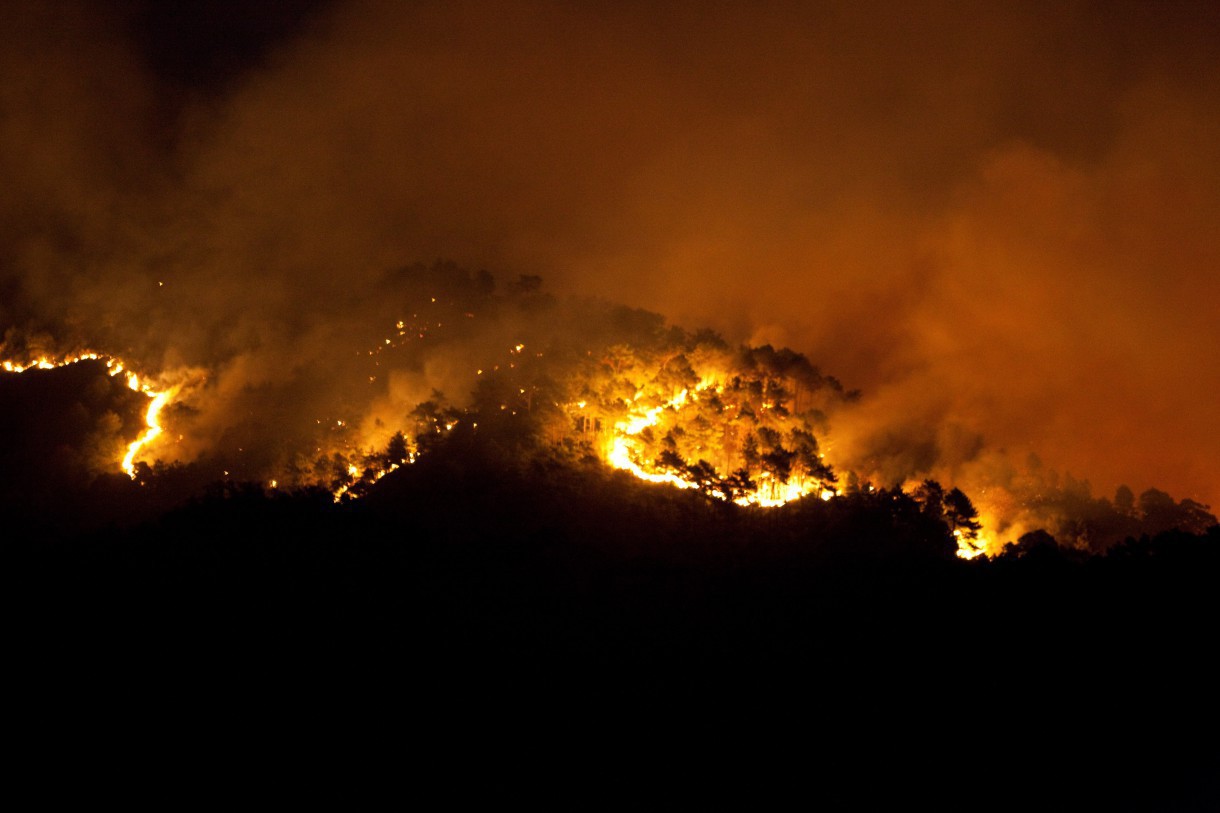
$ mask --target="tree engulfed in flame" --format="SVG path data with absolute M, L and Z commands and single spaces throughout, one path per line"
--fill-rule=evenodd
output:
M 148 400 L 138 432 L 114 419 L 132 403 L 118 387 L 119 404 L 96 420 L 82 468 L 115 467 L 142 484 L 150 461 L 189 468 L 194 482 L 211 483 L 218 473 L 274 489 L 325 488 L 337 502 L 359 498 L 388 474 L 446 446 L 459 456 L 474 446 L 523 461 L 599 462 L 644 481 L 697 491 L 710 499 L 753 508 L 772 508 L 812 497 L 820 500 L 864 498 L 916 501 L 923 516 L 943 522 L 963 559 L 999 553 L 1007 542 L 1044 528 L 1074 547 L 1100 550 L 1121 539 L 1176 527 L 1200 533 L 1216 521 L 1207 506 L 1156 491 L 1094 500 L 1087 486 L 1034 465 L 1023 470 L 975 459 L 966 469 L 931 465 L 899 435 L 864 453 L 850 433 L 858 396 L 792 349 L 730 344 L 712 330 L 690 331 L 668 324 L 662 315 L 598 300 L 559 300 L 541 291 L 541 278 L 525 275 L 498 290 L 492 275 L 439 263 L 408 266 L 388 273 L 376 320 L 363 313 L 337 341 L 326 331 L 327 365 L 290 343 L 279 349 L 211 359 L 207 368 L 172 368 L 146 378 L 115 356 L 91 351 L 70 354 L 44 353 L 52 338 L 7 329 L 0 344 L 0 372 L 15 374 L 96 361 Z M 896 484 L 896 477 L 950 476 L 945 488 L 933 479 Z M 166 421 L 172 422 L 177 443 L 166 444 Z M 954 480 L 977 494 L 977 509 Z
M 127 386 L 149 398 L 140 433 L 126 444 L 116 466 L 136 480 L 144 462 L 159 452 L 172 464 L 179 452 L 207 466 L 282 488 L 324 487 L 337 502 L 359 498 L 385 476 L 454 440 L 463 445 L 473 438 L 514 455 L 555 454 L 570 460 L 596 460 L 642 480 L 700 492 L 707 498 L 746 507 L 773 508 L 806 498 L 826 500 L 864 488 L 851 473 L 844 488 L 822 449 L 832 420 L 857 397 L 794 350 L 770 346 L 732 346 L 713 331 L 690 332 L 667 324 L 659 314 L 595 302 L 557 303 L 539 292 L 537 278 L 524 278 L 499 296 L 485 279 L 446 267 L 412 267 L 401 272 L 407 294 L 384 325 L 353 338 L 341 386 L 333 378 L 319 379 L 311 403 L 325 410 L 274 424 L 251 420 L 258 405 L 233 409 L 249 393 L 240 364 L 214 370 L 215 386 L 207 389 L 202 371 L 173 371 L 153 377 L 138 376 L 116 357 L 94 352 L 0 361 L 3 371 L 48 370 L 87 360 L 103 362 L 111 375 L 126 374 Z M 189 439 L 169 456 L 163 445 L 167 408 L 182 402 L 171 416 Z M 985 550 L 976 528 L 962 526 L 957 536 L 964 556 Z M 261 455 L 242 456 L 242 445 L 266 439 Z M 294 371 L 288 370 L 283 393 L 300 392 Z M 275 425 L 285 425 L 287 441 L 267 435 Z M 459 394 L 451 401 L 439 387 Z
M 452 405 L 440 393 L 380 429 L 394 434 L 389 444 L 360 436 L 361 414 L 318 420 L 318 443 L 312 463 L 269 469 L 270 488 L 325 485 L 336 502 L 359 498 L 378 481 L 461 431 L 524 447 L 567 449 L 648 482 L 699 491 L 710 498 L 747 507 L 773 508 L 810 496 L 828 501 L 841 492 L 837 475 L 825 459 L 818 440 L 829 432 L 826 412 L 851 399 L 835 380 L 821 375 L 802 355 L 768 346 L 732 348 L 713 335 L 691 335 L 675 329 L 650 342 L 586 345 L 573 352 L 552 352 L 544 341 L 513 341 L 474 372 L 477 383 L 470 404 Z M 16 374 L 31 370 L 51 370 L 86 361 L 103 362 L 110 376 L 124 375 L 128 388 L 149 398 L 139 436 L 127 443 L 117 467 L 136 480 L 141 460 L 151 455 L 165 433 L 163 414 L 184 389 L 177 376 L 141 377 L 118 358 L 92 351 L 75 355 L 0 361 L 0 370 Z M 978 523 L 966 518 L 951 527 L 964 559 L 986 552 L 992 541 L 980 536 Z M 381 351 L 368 355 L 379 366 Z
M 626 419 L 614 423 L 605 459 L 608 464 L 648 482 L 668 484 L 683 489 L 701 489 L 718 498 L 746 506 L 776 507 L 814 493 L 826 501 L 835 495 L 835 478 L 828 467 L 818 463 L 808 470 L 794 474 L 789 466 L 783 474 L 761 469 L 752 474 L 747 459 L 730 478 L 720 478 L 715 470 L 702 457 L 694 466 L 681 462 L 676 453 L 664 451 L 649 465 L 649 442 L 661 427 L 679 425 L 683 416 L 679 415 L 686 406 L 695 407 L 704 397 L 721 401 L 725 393 L 724 386 L 703 381 L 693 391 L 683 389 L 659 405 L 643 409 L 634 408 L 645 394 L 640 393 L 633 399 Z M 671 428 L 665 437 L 675 447 Z M 714 455 L 717 451 L 704 448 L 699 449 Z
M 838 479 L 820 451 L 816 436 L 825 433 L 825 415 L 818 407 L 841 396 L 832 380 L 819 378 L 799 356 L 786 356 L 767 347 L 733 352 L 722 346 L 665 347 L 659 352 L 621 346 L 610 347 L 598 358 L 589 353 L 563 371 L 568 377 L 553 396 L 578 395 L 549 404 L 519 341 L 507 350 L 517 361 L 478 371 L 481 383 L 499 399 L 462 407 L 433 403 L 418 405 L 385 451 L 333 447 L 325 454 L 333 463 L 330 477 L 319 471 L 289 476 L 289 483 L 329 485 L 335 502 L 358 498 L 385 476 L 414 461 L 427 444 L 444 440 L 461 424 L 474 433 L 479 427 L 478 419 L 520 421 L 538 431 L 539 424 L 530 420 L 550 414 L 549 441 L 591 450 L 606 464 L 648 482 L 701 491 L 711 498 L 746 506 L 773 508 L 812 495 L 826 501 L 839 494 Z M 165 432 L 161 415 L 179 394 L 182 386 L 136 374 L 120 359 L 93 351 L 59 357 L 0 361 L 0 371 L 17 374 L 32 370 L 52 370 L 87 361 L 103 362 L 110 377 L 124 375 L 127 387 L 149 398 L 141 433 L 127 445 L 117 467 L 136 480 L 138 461 L 152 451 Z M 973 522 L 951 529 L 963 559 L 986 553 L 994 541 Z M 329 421 L 335 432 L 346 432 L 350 420 Z M 545 354 L 535 353 L 535 365 Z
M 646 481 L 699 490 L 712 497 L 745 506 L 775 507 L 812 494 L 826 500 L 838 493 L 837 478 L 820 451 L 817 436 L 825 433 L 826 415 L 818 408 L 842 396 L 835 381 L 822 378 L 802 356 L 765 347 L 734 352 L 722 343 L 705 339 L 651 350 L 611 346 L 596 364 L 587 363 L 575 374 L 580 397 L 563 407 L 578 438 L 587 441 L 607 464 Z

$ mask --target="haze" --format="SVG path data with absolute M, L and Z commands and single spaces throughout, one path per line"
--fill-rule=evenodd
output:
M 835 427 L 835 458 L 899 478 L 935 474 L 952 479 L 1035 452 L 1047 465 L 1090 479 L 1099 493 L 1154 485 L 1214 505 L 1220 502 L 1215 404 L 1220 375 L 1220 10 L 1197 3 L 583 3 L 280 3 L 244 13 L 239 3 L 189 4 L 183 20 L 139 2 L 6 5 L 0 29 L 0 325 L 138 355 L 148 363 L 207 365 L 232 392 L 329 359 L 334 337 L 360 321 L 386 268 L 440 256 L 505 277 L 539 273 L 560 294 L 599 296 L 658 311 L 686 327 L 713 326 L 731 339 L 790 345 L 865 395 L 857 412 Z

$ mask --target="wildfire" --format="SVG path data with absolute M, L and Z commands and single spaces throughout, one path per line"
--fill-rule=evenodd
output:
M 178 392 L 177 386 L 161 389 L 140 378 L 136 373 L 129 370 L 126 363 L 117 358 L 90 351 L 54 359 L 44 356 L 23 363 L 11 360 L 0 361 L 0 368 L 9 373 L 17 374 L 32 370 L 52 370 L 87 361 L 103 361 L 111 377 L 125 374 L 127 385 L 133 391 L 142 393 L 151 400 L 145 415 L 145 429 L 137 439 L 128 444 L 126 451 L 119 464 L 121 470 L 134 479 L 136 456 L 164 432 L 159 419 L 161 412 Z
M 360 483 L 375 483 L 402 466 L 398 463 L 392 463 L 387 466 L 368 469 L 362 474 L 356 466 L 350 466 L 348 470 L 349 476 L 355 479 L 336 488 L 333 493 L 333 501 L 339 504 L 345 497 L 354 498 L 360 495 L 351 491 L 352 487 Z M 272 481 L 271 486 L 275 487 L 277 481 Z
M 702 489 L 713 496 L 744 506 L 777 507 L 814 493 L 822 500 L 829 500 L 838 493 L 821 477 L 790 472 L 783 474 L 762 470 L 749 477 L 738 477 L 731 486 L 728 477 L 716 483 L 715 470 L 701 459 L 696 466 L 678 467 L 661 459 L 649 460 L 648 449 L 651 440 L 645 434 L 662 427 L 662 422 L 680 426 L 686 409 L 698 410 L 701 404 L 726 395 L 722 376 L 704 374 L 694 388 L 683 388 L 654 406 L 644 406 L 657 400 L 644 390 L 637 390 L 629 405 L 627 417 L 615 422 L 604 457 L 608 464 L 647 482 L 667 484 L 682 489 Z M 772 402 L 763 402 L 760 411 L 775 407 Z M 585 400 L 574 405 L 582 410 L 588 405 Z
M 163 429 L 160 423 L 160 412 L 174 395 L 174 389 L 158 392 L 146 387 L 140 390 L 150 396 L 152 400 L 145 414 L 146 430 L 136 440 L 129 444 L 121 465 L 122 470 L 134 480 L 136 476 L 135 469 L 135 457 L 141 450 L 162 434 Z M 132 375 L 130 382 L 135 383 L 137 379 Z
M 671 473 L 656 473 L 647 471 L 631 459 L 630 441 L 628 435 L 619 435 L 614 438 L 607 460 L 613 467 L 627 471 L 640 479 L 655 483 L 666 483 L 683 489 L 696 488 L 697 484 Z
M 960 530 L 954 530 L 953 535 L 958 545 L 958 549 L 955 554 L 960 558 L 969 560 L 985 554 L 988 546 L 982 532 L 979 533 L 979 539 L 971 540 Z
M 573 377 L 551 403 L 563 414 L 551 413 L 542 396 L 548 378 L 536 374 L 543 354 L 538 343 L 517 341 L 507 345 L 508 365 L 484 363 L 475 373 L 486 383 L 502 386 L 497 398 L 473 407 L 427 402 L 367 433 L 359 416 L 317 418 L 330 440 L 320 440 L 314 455 L 287 471 L 270 471 L 269 487 L 325 484 L 336 502 L 358 498 L 388 474 L 415 461 L 421 439 L 450 434 L 460 422 L 496 408 L 513 416 L 545 413 L 547 435 L 553 444 L 576 442 L 597 453 L 606 464 L 647 482 L 699 491 L 712 498 L 746 507 L 773 508 L 808 497 L 828 501 L 840 494 L 836 475 L 819 450 L 827 426 L 817 396 L 836 397 L 822 378 L 797 357 L 762 348 L 736 354 L 720 346 L 642 350 L 623 345 L 609 347 L 600 355 L 587 352 L 580 368 L 565 371 Z M 111 376 L 123 375 L 128 388 L 149 398 L 141 433 L 127 445 L 117 466 L 135 480 L 138 463 L 164 435 L 163 414 L 185 388 L 194 393 L 194 375 L 142 376 L 116 357 L 90 351 L 71 356 L 0 361 L 0 370 L 15 374 L 33 369 L 50 370 L 85 361 L 103 362 Z M 959 556 L 968 559 L 993 551 L 995 540 L 988 533 L 955 531 Z M 397 320 L 397 332 L 412 334 L 428 326 Z M 392 431 L 395 439 L 389 449 L 379 446 Z M 367 436 L 355 443 L 355 428 Z
M 715 498 L 741 505 L 774 508 L 812 495 L 826 502 L 839 494 L 834 473 L 824 462 L 807 416 L 795 408 L 795 401 L 784 387 L 765 380 L 742 384 L 737 376 L 703 372 L 693 385 L 666 392 L 648 384 L 637 385 L 602 446 L 607 464 L 648 482 L 665 484 L 683 489 L 698 489 Z M 953 530 L 958 556 L 967 560 L 992 552 L 999 546 L 992 532 L 976 527 Z M 587 424 L 588 399 L 570 405 L 569 411 L 582 426 Z

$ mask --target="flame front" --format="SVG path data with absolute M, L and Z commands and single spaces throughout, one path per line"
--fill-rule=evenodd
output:
M 143 388 L 143 392 L 152 398 L 145 416 L 146 430 L 134 441 L 128 445 L 126 453 L 121 463 L 121 469 L 134 480 L 136 476 L 135 467 L 135 456 L 145 447 L 154 441 L 163 431 L 160 421 L 160 412 L 170 400 L 174 393 L 173 389 L 159 392 L 155 392 L 148 388 Z M 136 379 L 134 375 L 129 380 L 134 383 Z
M 614 421 L 603 446 L 605 463 L 645 481 L 687 489 L 699 489 L 710 496 L 744 506 L 777 507 L 812 494 L 826 501 L 836 495 L 834 474 L 823 462 L 807 416 L 798 413 L 791 397 L 777 380 L 743 386 L 740 377 L 717 371 L 706 373 L 663 398 L 663 389 L 647 382 L 625 401 L 625 414 Z M 586 398 L 567 407 L 581 425 L 588 420 L 581 415 L 590 402 Z
M 463 408 L 438 399 L 372 422 L 358 414 L 318 417 L 319 441 L 312 455 L 298 455 L 289 466 L 263 472 L 273 487 L 323 484 L 337 502 L 357 498 L 388 474 L 410 463 L 462 424 L 473 434 L 485 418 L 492 433 L 516 426 L 554 444 L 593 453 L 607 465 L 647 482 L 672 486 L 745 507 L 771 508 L 809 497 L 829 501 L 840 493 L 837 477 L 818 445 L 828 430 L 826 414 L 843 396 L 839 383 L 821 376 L 803 357 L 766 347 L 735 350 L 725 345 L 692 340 L 641 347 L 619 344 L 588 351 L 553 379 L 539 342 L 514 341 L 498 352 L 508 355 L 489 359 L 474 372 L 480 383 L 473 404 Z M 0 361 L 2 371 L 50 370 L 84 361 L 102 361 L 111 376 L 124 375 L 128 388 L 149 398 L 140 435 L 126 445 L 117 467 L 136 480 L 138 464 L 165 434 L 164 414 L 185 386 L 193 399 L 198 381 L 192 375 L 140 376 L 119 358 L 87 351 L 73 356 Z M 960 557 L 969 558 L 991 551 L 996 541 L 988 535 L 956 533 Z M 426 325 L 397 320 L 399 336 L 422 334 Z M 376 367 L 381 345 L 397 353 L 397 341 L 390 339 L 367 354 Z M 381 381 L 375 370 L 369 382 Z
M 120 469 L 134 480 L 136 476 L 135 467 L 137 456 L 163 433 L 160 417 L 162 411 L 172 400 L 178 392 L 178 386 L 160 389 L 142 380 L 120 359 L 91 351 L 54 359 L 44 356 L 24 362 L 9 360 L 0 361 L 0 369 L 6 372 L 17 374 L 32 370 L 52 370 L 87 361 L 103 361 L 110 376 L 115 376 L 126 373 L 127 387 L 150 398 L 150 402 L 145 414 L 145 428 L 138 438 L 127 445 L 125 453 L 119 463 Z

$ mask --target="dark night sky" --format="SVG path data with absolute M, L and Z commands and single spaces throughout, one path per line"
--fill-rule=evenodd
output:
M 599 295 L 659 311 L 688 326 L 711 325 L 733 338 L 789 344 L 868 395 L 855 415 L 835 426 L 835 453 L 857 461 L 896 435 L 937 451 L 911 466 L 977 485 L 1031 452 L 1109 492 L 1122 481 L 1220 504 L 1215 403 L 1220 384 L 1220 10 L 1207 3 L 609 3 L 605 4 L 284 2 L 7 4 L 0 16 L 0 316 L 8 324 L 62 328 L 134 349 L 151 362 L 210 366 L 221 393 L 327 353 L 326 335 L 350 317 L 329 311 L 386 266 L 442 256 L 504 274 L 540 273 L 558 292 Z M 960 438 L 983 435 L 984 452 Z

